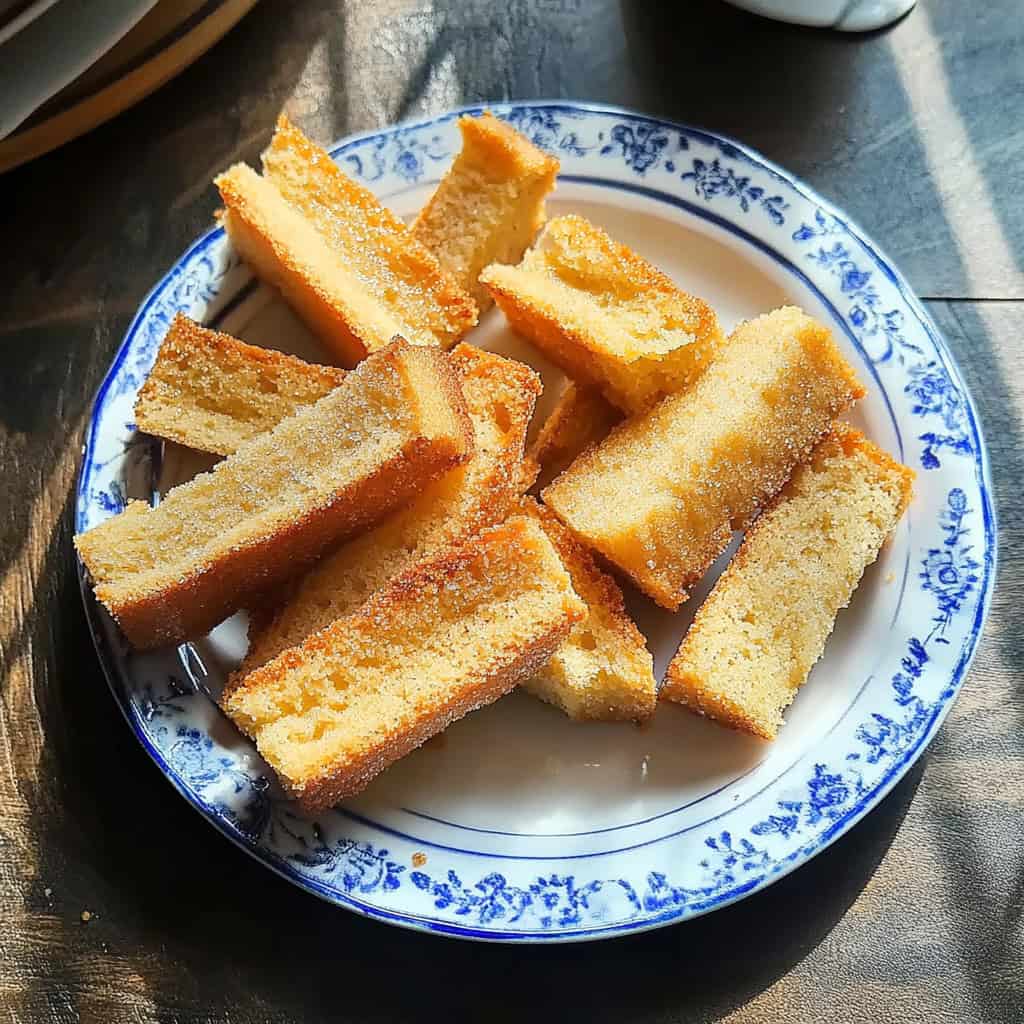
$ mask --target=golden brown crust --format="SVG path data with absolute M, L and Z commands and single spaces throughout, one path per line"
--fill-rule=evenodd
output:
M 464 142 L 476 143 L 475 152 L 484 157 L 482 161 L 487 172 L 499 180 L 531 176 L 540 176 L 549 180 L 552 187 L 560 165 L 557 159 L 541 150 L 508 123 L 496 117 L 487 110 L 478 116 L 465 115 L 459 119 L 459 126 Z
M 718 324 L 714 311 L 704 300 L 681 291 L 671 278 L 627 246 L 612 239 L 607 233 L 578 215 L 568 214 L 551 221 L 548 230 L 564 227 L 567 234 L 584 239 L 580 246 L 591 250 L 595 258 L 605 261 L 613 268 L 615 273 L 650 295 L 668 298 L 693 320 L 696 333 L 705 334 Z
M 410 340 L 422 343 L 429 334 L 429 340 L 448 349 L 478 322 L 476 304 L 429 248 L 419 242 L 407 225 L 380 202 L 375 194 L 346 175 L 325 150 L 315 144 L 281 114 L 271 144 L 262 156 L 264 172 L 291 206 L 300 212 L 317 230 L 335 255 L 348 262 L 369 292 L 398 318 Z
M 276 189 L 246 165 L 234 165 L 214 180 L 226 207 L 221 221 L 235 249 L 262 279 L 277 289 L 342 364 L 352 367 L 370 352 L 385 347 L 400 325 L 382 311 L 374 320 L 361 315 L 349 298 L 357 292 L 357 281 L 334 261 L 316 230 L 285 202 Z
M 784 307 L 736 328 L 722 352 L 690 390 L 669 397 L 643 416 L 631 417 L 613 429 L 605 441 L 586 452 L 541 493 L 544 500 L 581 539 L 629 575 L 659 605 L 674 611 L 729 543 L 733 530 L 744 529 L 759 507 L 777 493 L 839 415 L 865 391 L 838 350 L 828 329 L 794 307 Z
M 627 612 L 622 591 L 616 581 L 600 568 L 591 554 L 548 508 L 531 498 L 525 498 L 521 504 L 523 511 L 537 520 L 555 547 L 571 578 L 574 590 L 587 606 L 588 614 L 574 629 L 539 674 L 526 682 L 524 688 L 541 699 L 558 706 L 572 718 L 581 721 L 642 721 L 654 713 L 657 701 L 657 685 L 653 673 L 653 662 L 644 638 Z M 586 653 L 587 665 L 579 665 L 581 651 L 572 652 L 577 641 Z
M 152 510 L 142 502 L 133 502 L 123 514 L 75 537 L 75 544 L 94 580 L 96 595 L 116 619 L 129 641 L 138 648 L 153 648 L 203 634 L 242 605 L 314 562 L 331 544 L 373 524 L 432 479 L 468 458 L 472 452 L 472 431 L 455 374 L 441 351 L 417 348 L 398 342 L 377 356 L 375 367 L 393 364 L 406 382 L 412 365 L 434 368 L 426 377 L 445 395 L 458 424 L 457 437 L 410 436 L 398 451 L 368 473 L 335 490 L 324 504 L 300 509 L 285 524 L 240 546 L 205 549 L 203 555 L 162 572 L 158 580 L 146 573 L 134 574 L 145 582 L 135 583 L 133 573 L 105 572 L 110 546 L 119 544 L 125 515 L 137 524 L 140 517 L 161 516 L 161 505 Z M 292 427 L 302 415 L 318 430 L 324 412 L 320 402 L 243 446 L 231 459 L 248 460 L 250 446 L 271 443 L 278 429 Z M 346 383 L 358 388 L 358 379 L 351 375 Z M 190 483 L 174 489 L 187 495 Z
M 135 421 L 140 430 L 192 448 L 221 455 L 231 454 L 242 442 L 272 427 L 302 406 L 312 404 L 344 381 L 346 370 L 312 364 L 286 354 L 245 343 L 226 334 L 206 328 L 177 313 L 135 402 Z
M 706 688 L 703 681 L 689 671 L 677 669 L 666 677 L 658 698 L 686 707 L 695 714 L 710 718 L 726 727 L 770 741 L 776 738 L 778 732 L 765 727 L 761 720 L 748 714 L 742 707 L 723 695 Z
M 720 610 L 722 603 L 735 600 L 736 584 L 758 570 L 754 563 L 759 547 L 780 539 L 776 513 L 793 498 L 795 485 L 802 474 L 847 460 L 862 458 L 874 468 L 872 485 L 890 496 L 893 515 L 883 531 L 887 534 L 903 514 L 912 496 L 913 471 L 895 460 L 846 423 L 837 422 L 815 448 L 807 462 L 780 493 L 774 497 L 748 531 L 735 556 L 722 574 L 708 598 L 697 611 L 679 649 L 669 665 L 660 694 L 661 699 L 681 704 L 700 714 L 706 715 L 731 728 L 769 740 L 777 738 L 778 722 L 768 717 L 760 707 L 748 701 L 748 707 L 725 692 L 713 673 L 706 676 L 696 667 L 703 661 L 693 656 L 708 635 L 720 636 L 723 628 Z M 820 491 L 817 498 L 829 520 L 841 513 L 841 492 L 831 489 Z M 810 672 L 811 663 L 801 666 L 799 680 L 787 679 L 789 701 Z M 876 548 L 866 551 L 867 565 L 878 555 Z M 857 563 L 855 576 L 858 580 L 865 564 Z M 788 595 L 778 592 L 776 600 L 785 604 Z M 837 609 L 830 609 L 829 633 Z M 771 677 L 767 671 L 761 671 L 766 681 Z M 809 578 L 804 587 L 814 585 Z
M 543 389 L 540 377 L 535 370 L 524 363 L 483 350 L 464 341 L 451 350 L 449 357 L 451 363 L 463 381 L 476 379 L 486 381 L 493 392 L 501 395 L 506 404 L 510 406 L 509 416 L 514 419 L 516 415 L 532 408 Z
M 484 486 L 486 492 L 502 504 L 503 514 L 507 514 L 512 500 L 527 491 L 536 478 L 531 473 L 531 465 L 525 454 L 526 433 L 537 399 L 543 391 L 540 375 L 526 364 L 489 353 L 467 343 L 462 343 L 451 350 L 453 364 L 464 379 L 487 381 L 515 442 L 503 448 L 503 458 Z M 488 505 L 488 522 L 480 522 L 480 528 L 498 520 L 490 517 L 496 506 L 491 501 Z
M 112 588 L 97 583 L 95 594 L 115 619 L 130 644 L 139 649 L 148 649 L 180 642 L 205 633 L 245 603 L 315 561 L 319 554 L 335 542 L 375 523 L 395 505 L 396 481 L 411 477 L 429 454 L 422 440 L 417 440 L 366 478 L 336 493 L 333 505 L 307 512 L 273 534 L 243 549 L 231 550 L 198 564 L 181 574 L 175 583 L 161 588 L 115 596 Z M 75 540 L 79 551 L 88 567 L 91 550 L 85 534 Z M 441 472 L 452 464 L 447 456 L 435 470 Z
M 913 484 L 916 472 L 894 459 L 891 455 L 869 440 L 859 431 L 845 422 L 835 422 L 829 434 L 821 443 L 824 447 L 826 443 L 840 447 L 847 456 L 860 454 L 874 464 L 882 473 L 891 478 L 898 491 L 898 511 L 897 518 L 901 518 L 913 497 Z
M 535 468 L 534 477 L 540 487 L 544 487 L 568 468 L 579 455 L 604 440 L 622 418 L 621 413 L 603 398 L 599 392 L 570 380 L 566 384 L 554 408 L 542 425 L 526 456 Z
M 535 246 L 519 266 L 490 265 L 479 276 L 514 330 L 533 343 L 573 379 L 597 391 L 626 414 L 642 413 L 668 394 L 691 385 L 715 355 L 724 339 L 714 310 L 701 299 L 683 292 L 664 273 L 584 219 L 571 214 L 550 221 Z M 659 310 L 658 328 L 646 319 L 638 338 L 627 325 L 639 314 L 637 298 L 646 315 Z M 652 344 L 651 332 L 667 344 Z
M 464 398 L 459 374 L 448 355 L 443 350 L 423 349 L 422 354 L 431 365 L 436 376 L 436 395 L 442 398 L 442 403 L 454 416 L 458 423 L 458 429 L 461 439 L 460 454 L 457 460 L 449 464 L 449 468 L 454 465 L 458 465 L 471 458 L 474 450 L 474 429 Z M 393 341 L 403 347 L 408 347 L 400 336 Z M 421 400 L 424 396 L 424 391 L 416 389 L 415 393 Z
M 202 326 L 179 311 L 175 316 L 158 352 L 157 358 L 140 392 L 145 391 L 162 358 L 172 356 L 183 361 L 192 358 L 198 349 L 207 350 L 228 361 L 260 364 L 269 371 L 293 371 L 301 376 L 314 378 L 326 385 L 337 387 L 349 372 L 342 368 L 307 362 L 293 355 L 247 343 L 230 335 Z
M 385 731 L 383 738 L 346 748 L 344 760 L 321 765 L 313 777 L 281 780 L 305 812 L 314 813 L 358 792 L 384 768 L 465 714 L 502 696 L 543 663 L 585 612 L 563 573 L 561 579 L 552 574 L 549 581 L 533 580 L 530 586 L 545 585 L 560 595 L 557 612 L 534 624 L 529 639 L 520 642 L 498 636 L 495 648 L 470 670 L 462 668 L 441 700 L 413 707 Z M 521 557 L 531 559 L 536 573 L 549 563 L 547 554 L 532 555 L 544 537 L 519 516 L 493 528 L 463 546 L 452 549 L 404 573 L 371 598 L 360 610 L 311 636 L 301 645 L 287 650 L 249 676 L 222 701 L 225 710 L 241 728 L 259 739 L 259 726 L 248 717 L 247 697 L 267 688 L 287 685 L 291 672 L 302 672 L 313 660 L 339 658 L 353 640 L 385 635 L 406 617 L 409 606 L 433 600 L 439 590 L 459 587 L 469 575 L 477 578 Z M 516 600 L 513 592 L 503 600 Z
M 313 815 L 359 792 L 386 767 L 422 745 L 426 740 L 443 731 L 454 722 L 506 695 L 519 683 L 534 674 L 548 659 L 572 627 L 567 621 L 518 651 L 514 659 L 499 671 L 484 675 L 453 692 L 449 700 L 438 706 L 423 710 L 421 717 L 407 731 L 394 735 L 391 740 L 363 753 L 356 765 L 333 771 L 314 781 L 310 781 L 289 790 L 304 814 Z
M 474 457 L 456 477 L 446 477 L 421 493 L 412 504 L 394 513 L 377 528 L 330 553 L 271 607 L 260 606 L 249 622 L 249 650 L 239 667 L 229 676 L 224 693 L 230 692 L 252 671 L 318 629 L 355 610 L 372 592 L 416 563 L 436 557 L 440 550 L 462 543 L 481 530 L 506 518 L 519 499 L 518 475 L 528 426 L 541 385 L 538 374 L 523 364 L 461 342 L 448 356 L 458 376 L 474 428 Z
M 523 501 L 523 508 L 538 520 L 555 547 L 574 580 L 577 576 L 586 582 L 586 599 L 588 603 L 599 604 L 613 615 L 614 628 L 621 642 L 628 645 L 645 645 L 644 638 L 627 612 L 622 591 L 614 579 L 600 568 L 589 550 L 573 535 L 550 509 L 534 499 L 528 498 Z
M 545 198 L 554 186 L 559 165 L 557 160 L 541 151 L 509 125 L 486 112 L 479 117 L 465 116 L 458 121 L 463 141 L 460 152 L 411 227 L 415 237 L 432 250 L 474 300 L 481 313 L 493 304 L 489 292 L 478 282 L 480 271 L 490 262 L 518 262 L 545 219 Z

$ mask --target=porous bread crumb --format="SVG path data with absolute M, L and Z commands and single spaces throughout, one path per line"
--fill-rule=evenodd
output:
M 432 484 L 411 503 L 362 536 L 342 545 L 303 577 L 276 609 L 265 609 L 250 620 L 249 651 L 238 669 L 228 678 L 227 689 L 233 688 L 250 672 L 344 615 L 351 613 L 373 593 L 413 565 L 507 517 L 521 494 L 518 475 L 528 426 L 541 387 L 538 375 L 525 365 L 463 343 L 452 350 L 450 360 L 460 380 L 474 435 L 474 455 L 467 463 Z
M 267 431 L 300 408 L 311 405 L 342 383 L 346 370 L 310 364 L 295 357 L 245 343 L 226 334 L 202 327 L 180 313 L 175 316 L 135 404 L 136 424 L 141 431 L 202 451 L 220 455 L 230 455 L 244 442 Z
M 385 767 L 472 710 L 492 702 L 538 670 L 585 612 L 550 541 L 537 524 L 520 515 L 488 530 L 458 549 L 450 550 L 393 581 L 353 615 L 335 622 L 248 676 L 223 702 L 228 715 L 247 733 L 304 812 L 316 812 L 358 792 Z
M 689 390 L 669 397 L 645 415 L 632 418 L 615 428 L 605 441 L 586 452 L 541 493 L 544 501 L 579 537 L 626 573 L 657 603 L 674 611 L 729 543 L 734 529 L 743 529 L 760 506 L 773 496 L 839 415 L 865 392 L 826 328 L 796 307 L 785 307 L 738 326 L 713 363 Z
M 518 262 L 544 221 L 545 196 L 553 189 L 560 162 L 543 152 L 505 122 L 486 112 L 479 116 L 463 116 L 458 120 L 463 144 L 452 165 L 413 223 L 412 234 L 438 257 L 459 284 L 471 296 L 482 314 L 493 302 L 488 290 L 477 279 L 487 264 Z
M 384 348 L 397 333 L 414 344 L 452 346 L 478 321 L 475 305 L 430 252 L 414 238 L 406 225 L 377 201 L 374 194 L 348 177 L 324 150 L 312 143 L 282 115 L 268 150 L 263 155 L 264 177 L 244 164 L 235 165 L 214 179 L 226 208 L 221 220 L 235 248 L 261 278 L 280 290 L 285 299 L 344 364 L 353 365 L 370 352 Z
M 334 391 L 248 442 L 211 470 L 171 490 L 154 509 L 140 501 L 129 504 L 125 511 L 75 538 L 76 546 L 92 578 L 98 599 L 109 609 L 134 647 L 147 648 L 202 634 L 253 597 L 311 564 L 332 544 L 373 524 L 440 475 L 472 455 L 472 431 L 458 381 L 446 355 L 436 348 L 421 348 L 399 341 L 361 363 Z
M 539 487 L 544 487 L 563 472 L 583 452 L 604 440 L 622 418 L 621 413 L 603 398 L 598 391 L 570 380 L 565 384 L 554 408 L 542 425 L 526 456 Z
M 492 263 L 480 276 L 514 329 L 543 351 L 571 377 L 600 391 L 608 401 L 630 415 L 645 411 L 666 395 L 682 390 L 696 380 L 715 355 L 724 339 L 715 314 L 707 303 L 680 290 L 668 277 L 623 245 L 613 241 L 605 232 L 577 215 L 567 215 L 549 221 L 536 244 L 517 267 Z
M 347 266 L 370 294 L 398 321 L 407 340 L 450 348 L 477 322 L 477 310 L 466 290 L 459 286 L 434 253 L 417 239 L 408 226 L 378 200 L 376 195 L 343 172 L 326 151 L 312 142 L 282 114 L 269 147 L 262 155 L 263 172 L 289 204 L 313 224 L 336 258 Z
M 427 862 L 427 856 L 421 852 L 414 852 L 411 859 L 412 866 L 416 868 L 423 867 Z
M 235 250 L 261 280 L 276 289 L 339 363 L 352 367 L 369 353 L 384 348 L 393 337 L 401 335 L 402 322 L 367 292 L 345 262 L 339 260 L 313 225 L 286 202 L 274 185 L 245 164 L 234 165 L 214 179 L 225 206 L 220 220 Z M 414 333 L 413 343 L 425 343 Z
M 593 558 L 550 511 L 532 499 L 525 499 L 521 508 L 538 521 L 554 545 L 572 581 L 573 589 L 588 608 L 586 618 L 577 624 L 541 670 L 522 685 L 527 692 L 563 710 L 571 719 L 599 721 L 640 721 L 650 716 L 656 708 L 657 686 L 653 671 L 653 660 L 643 637 L 626 611 L 621 590 L 615 580 L 598 567 Z
M 847 605 L 866 567 L 872 563 L 909 502 L 913 474 L 847 425 L 836 425 L 750 530 L 738 552 L 698 612 L 667 673 L 661 695 L 736 728 L 772 740 L 783 723 L 783 714 L 823 651 L 839 610 Z

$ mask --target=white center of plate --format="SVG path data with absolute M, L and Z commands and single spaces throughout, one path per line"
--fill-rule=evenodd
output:
M 858 645 L 857 637 L 886 635 L 896 612 L 907 575 L 906 519 L 841 616 L 824 656 L 787 715 L 787 724 L 773 745 L 723 728 L 673 705 L 663 705 L 648 725 L 578 724 L 520 691 L 469 717 L 389 769 L 344 809 L 389 829 L 439 845 L 503 855 L 562 856 L 620 849 L 698 826 L 751 797 L 803 759 L 845 715 L 874 671 L 879 652 Z M 819 296 L 792 266 L 664 198 L 562 178 L 548 208 L 550 216 L 573 212 L 588 218 L 651 261 L 685 289 L 711 302 L 727 331 L 740 321 L 792 301 L 834 327 L 838 343 L 869 386 L 873 371 Z M 247 340 L 316 359 L 317 345 L 284 306 L 263 289 L 232 310 L 218 326 Z M 695 608 L 712 583 L 714 572 L 690 603 L 673 616 L 627 588 L 627 602 L 652 651 L 659 679 Z M 507 328 L 500 313 L 492 309 L 466 340 L 532 363 L 545 377 L 545 389 L 534 424 L 541 422 L 557 396 L 560 374 Z M 882 446 L 900 457 L 900 442 L 880 387 L 873 387 L 851 420 Z M 209 666 L 244 651 L 244 626 L 232 619 L 204 644 Z M 402 216 L 412 216 L 434 187 L 430 183 L 384 199 Z M 169 458 L 170 471 L 185 475 L 191 470 Z

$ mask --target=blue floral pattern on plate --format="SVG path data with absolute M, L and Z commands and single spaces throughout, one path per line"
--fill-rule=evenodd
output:
M 165 665 L 172 655 L 132 658 L 85 588 L 87 613 L 115 696 L 144 745 L 176 787 L 227 835 L 300 886 L 344 906 L 400 924 L 473 938 L 555 940 L 605 936 L 682 920 L 742 897 L 794 868 L 853 825 L 907 770 L 934 733 L 956 693 L 978 638 L 989 598 L 995 553 L 994 524 L 983 444 L 968 394 L 934 327 L 901 278 L 862 234 L 808 189 L 765 160 L 725 138 L 623 111 L 550 102 L 492 108 L 535 142 L 560 157 L 564 172 L 649 187 L 693 213 L 757 238 L 817 284 L 860 349 L 915 444 L 903 457 L 921 470 L 929 498 L 912 525 L 918 587 L 912 609 L 893 623 L 905 638 L 893 647 L 891 671 L 867 699 L 854 704 L 844 746 L 778 777 L 758 798 L 721 817 L 698 841 L 686 839 L 687 862 L 679 862 L 680 838 L 672 833 L 643 845 L 645 856 L 592 854 L 545 867 L 528 857 L 510 861 L 464 850 L 432 851 L 429 863 L 418 863 L 417 840 L 387 833 L 341 808 L 312 823 L 295 816 L 249 744 L 223 737 L 225 726 L 205 692 Z M 96 401 L 79 482 L 76 523 L 81 530 L 123 509 L 130 472 L 153 454 L 135 435 L 130 406 L 175 312 L 207 319 L 230 298 L 244 274 L 218 228 L 198 241 L 148 297 L 134 320 Z M 354 138 L 335 147 L 334 156 L 349 172 L 384 193 L 437 178 L 459 146 L 455 114 Z

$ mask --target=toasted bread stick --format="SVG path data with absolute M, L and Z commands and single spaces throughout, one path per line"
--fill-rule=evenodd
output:
M 515 517 L 398 578 L 354 614 L 336 622 L 248 676 L 223 702 L 228 715 L 252 738 L 287 790 L 306 812 L 316 812 L 360 791 L 383 769 L 467 713 L 499 698 L 536 671 L 585 612 L 553 547 L 537 524 L 523 517 Z
M 517 263 L 543 223 L 545 198 L 554 186 L 560 163 L 540 150 L 508 124 L 486 112 L 480 116 L 465 116 L 459 119 L 463 147 L 412 226 L 414 236 L 437 256 L 462 288 L 471 295 L 481 313 L 493 303 L 489 292 L 478 280 L 481 270 L 491 262 Z
M 580 456 L 564 474 L 542 492 L 544 501 L 584 541 L 624 571 L 657 603 L 675 610 L 729 542 L 734 529 L 744 529 L 757 510 L 774 495 L 829 428 L 833 420 L 865 392 L 837 348 L 828 329 L 795 307 L 785 307 L 740 325 L 719 356 L 689 390 L 667 398 L 647 414 L 627 420 L 599 445 Z
M 398 574 L 506 518 L 519 500 L 518 472 L 527 429 L 540 386 L 538 375 L 522 364 L 462 343 L 449 356 L 461 382 L 474 434 L 474 455 L 468 462 L 428 486 L 411 504 L 397 511 L 368 532 L 340 546 L 311 569 L 276 608 L 262 609 L 250 616 L 249 653 L 227 682 L 228 690 L 239 684 L 250 672 L 355 609 Z
M 577 457 L 606 438 L 613 427 L 621 421 L 623 415 L 594 389 L 568 381 L 558 399 L 556 405 L 542 425 L 527 453 L 527 460 L 535 464 L 538 487 L 544 487 L 567 469 Z
M 148 433 L 202 451 L 222 455 L 232 454 L 242 443 L 273 428 L 282 419 L 315 402 L 341 384 L 347 372 L 339 368 L 314 365 L 282 353 L 244 343 L 228 335 L 202 327 L 178 313 L 158 351 L 157 358 L 137 398 L 135 412 L 137 426 Z
M 435 478 L 472 455 L 472 432 L 455 372 L 442 351 L 398 342 L 367 360 L 328 395 L 251 440 L 208 472 L 171 490 L 157 507 L 134 501 L 121 514 L 76 537 L 76 547 L 90 573 L 98 599 L 110 610 L 131 643 L 142 649 L 179 641 L 206 631 L 265 589 L 309 565 L 335 542 L 371 526 Z
M 607 400 L 628 414 L 644 412 L 662 398 L 692 384 L 716 354 L 723 338 L 715 313 L 707 303 L 680 290 L 666 275 L 582 217 L 571 215 L 549 220 L 537 243 L 518 266 L 491 264 L 480 277 L 513 327 L 561 367 L 571 378 L 599 390 Z
M 571 578 L 573 589 L 588 608 L 586 617 L 576 625 L 545 666 L 523 684 L 524 690 L 564 711 L 571 719 L 600 721 L 643 720 L 655 711 L 658 688 L 653 673 L 653 661 L 644 639 L 625 609 L 622 592 L 615 580 L 597 565 L 593 558 L 552 512 L 532 499 L 524 499 L 524 509 L 538 520 L 557 550 Z
M 837 424 L 752 527 L 735 556 L 700 609 L 669 668 L 661 695 L 737 729 L 774 740 L 788 707 L 822 653 L 840 609 L 848 604 L 867 566 L 874 562 L 886 537 L 894 529 L 910 499 L 913 474 L 851 428 Z
M 275 287 L 344 365 L 353 365 L 400 334 L 413 344 L 451 346 L 477 322 L 475 304 L 442 267 L 435 256 L 414 239 L 409 229 L 367 190 L 347 176 L 333 161 L 282 116 L 270 146 L 263 157 L 264 177 L 242 163 L 232 167 L 214 179 L 225 205 L 223 223 L 235 248 L 261 278 Z

